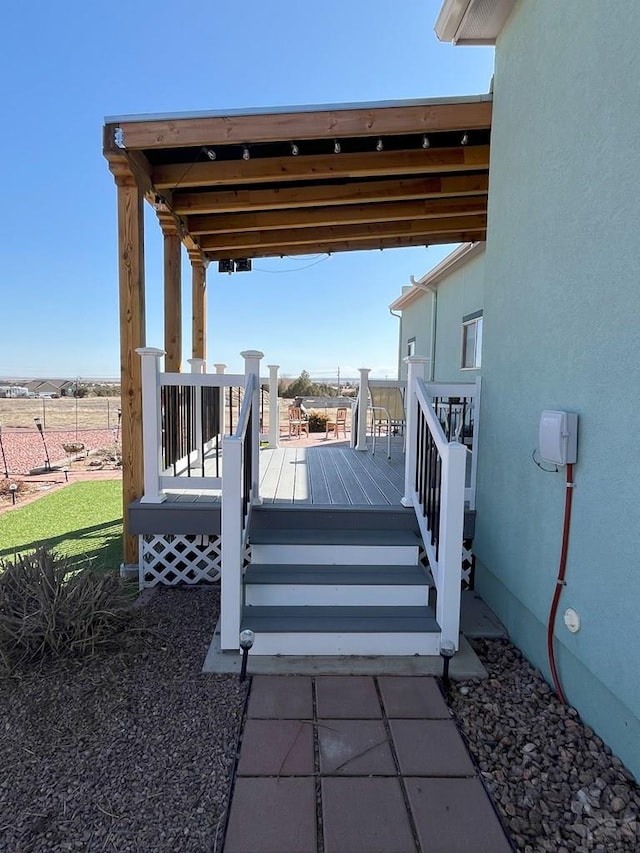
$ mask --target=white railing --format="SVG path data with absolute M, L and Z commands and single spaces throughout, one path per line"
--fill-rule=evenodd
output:
M 405 465 L 405 494 L 402 503 L 414 508 L 429 561 L 436 589 L 436 616 L 441 632 L 441 643 L 452 643 L 456 651 L 459 644 L 461 569 L 465 503 L 465 478 L 467 451 L 463 444 L 456 441 L 448 441 L 433 405 L 424 381 L 416 374 L 423 364 L 409 362 L 407 413 L 407 426 L 408 438 Z
M 165 500 L 167 492 L 173 490 L 188 491 L 221 490 L 223 474 L 223 437 L 235 434 L 241 406 L 246 394 L 245 386 L 251 369 L 250 364 L 255 358 L 252 351 L 245 353 L 245 374 L 224 374 L 225 365 L 217 364 L 215 374 L 204 373 L 204 362 L 200 359 L 191 359 L 192 373 L 165 373 L 160 371 L 160 361 L 165 352 L 152 348 L 138 349 L 142 359 L 143 445 L 144 465 L 144 493 L 140 501 L 147 503 L 159 503 Z M 269 400 L 277 421 L 278 403 L 277 395 Z M 254 428 L 259 431 L 261 417 L 255 411 Z M 263 398 L 258 395 L 256 399 L 263 405 Z

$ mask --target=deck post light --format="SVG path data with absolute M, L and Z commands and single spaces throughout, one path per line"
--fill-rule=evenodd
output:
M 443 668 L 442 681 L 444 686 L 447 687 L 449 683 L 449 665 L 452 658 L 455 654 L 455 645 L 450 641 L 442 641 L 440 649 L 440 655 L 443 659 Z
M 43 443 L 45 455 L 45 470 L 48 471 L 51 469 L 50 461 L 46 444 L 43 428 L 42 422 L 40 418 L 34 418 L 34 421 L 39 432 L 41 436 Z
M 16 505 L 16 494 L 17 488 L 18 488 L 16 483 L 11 483 L 9 487 L 12 499 L 12 505 Z
M 4 472 L 4 477 L 8 479 L 8 470 L 5 452 L 3 444 L 2 435 L 2 426 L 0 423 L 0 450 L 2 457 Z
M 249 629 L 241 631 L 239 640 L 242 653 L 242 660 L 240 676 L 240 683 L 245 682 L 248 658 L 248 654 L 254 643 L 255 635 L 253 631 Z

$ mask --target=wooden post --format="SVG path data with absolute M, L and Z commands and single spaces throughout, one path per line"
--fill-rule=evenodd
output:
M 201 256 L 190 253 L 192 268 L 192 357 L 206 360 L 206 268 Z
M 367 447 L 366 431 L 367 425 L 368 395 L 368 375 L 371 369 L 359 368 L 360 376 L 360 380 L 358 402 L 358 425 L 356 451 L 366 451 Z
M 181 281 L 181 244 L 176 224 L 172 217 L 158 214 L 164 238 L 164 324 L 165 372 L 180 372 L 182 357 L 182 304 Z
M 128 533 L 128 504 L 142 496 L 144 476 L 143 463 L 141 361 L 135 350 L 145 346 L 145 293 L 144 268 L 143 194 L 132 173 L 122 169 L 115 174 L 117 189 L 118 221 L 121 387 L 121 428 L 123 495 L 123 561 L 125 565 L 138 564 L 138 537 Z
M 415 385 L 418 378 L 425 379 L 425 366 L 430 359 L 420 356 L 408 356 L 403 359 L 407 366 L 407 378 L 405 408 L 406 412 L 405 473 L 405 479 L 404 494 L 401 500 L 402 505 L 406 507 L 413 507 L 413 497 L 415 490 L 415 475 L 417 452 L 416 439 L 417 403 Z
M 268 365 L 269 373 L 269 448 L 277 448 L 279 445 L 279 408 L 278 385 L 278 373 L 279 365 Z

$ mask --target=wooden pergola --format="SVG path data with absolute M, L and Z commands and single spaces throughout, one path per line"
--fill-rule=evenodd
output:
M 192 265 L 192 358 L 206 359 L 206 269 L 211 261 L 227 271 L 243 267 L 254 258 L 430 245 L 485 240 L 492 100 L 487 95 L 452 99 L 158 116 L 107 118 L 104 128 L 104 153 L 118 188 L 118 216 L 122 397 L 123 488 L 125 511 L 125 563 L 137 562 L 137 539 L 127 534 L 126 505 L 143 494 L 141 372 L 137 348 L 145 346 L 143 202 L 146 198 L 156 211 L 164 237 L 164 288 L 165 370 L 179 372 L 182 358 L 181 243 L 185 246 Z

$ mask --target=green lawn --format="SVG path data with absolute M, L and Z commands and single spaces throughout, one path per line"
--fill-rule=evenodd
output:
M 90 561 L 95 568 L 118 568 L 122 561 L 122 488 L 120 480 L 77 482 L 55 493 L 45 496 L 22 508 L 0 515 L 0 560 L 11 559 L 16 553 L 28 551 L 46 543 L 60 554 L 68 557 L 73 565 Z

